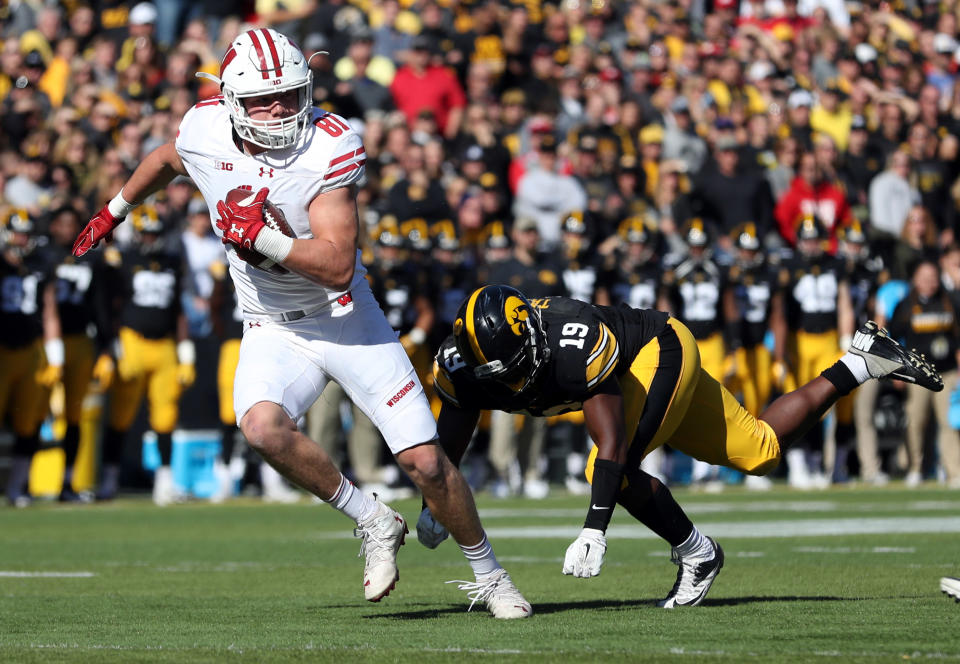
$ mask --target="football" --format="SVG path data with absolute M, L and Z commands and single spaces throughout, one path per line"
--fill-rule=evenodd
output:
M 241 248 L 229 244 L 230 249 L 234 250 L 240 258 L 254 267 L 275 274 L 287 274 L 289 271 L 269 258 L 252 249 Z M 282 211 L 275 205 L 268 200 L 263 203 L 263 221 L 270 228 L 292 238 L 296 237 Z M 252 204 L 257 192 L 241 188 L 236 188 L 229 191 L 224 201 L 229 204 L 234 202 L 241 206 Z

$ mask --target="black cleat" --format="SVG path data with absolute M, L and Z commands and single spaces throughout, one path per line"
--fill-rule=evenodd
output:
M 68 485 L 64 485 L 58 497 L 58 502 L 65 503 L 74 503 L 85 504 L 93 502 L 94 498 L 93 494 L 86 491 L 78 492 L 74 491 L 72 487 Z
M 933 364 L 927 361 L 924 356 L 906 349 L 890 336 L 886 329 L 879 327 L 874 321 L 868 321 L 857 330 L 851 343 L 850 352 L 864 358 L 869 374 L 875 378 L 893 378 L 915 384 L 938 393 L 944 389 L 943 381 Z

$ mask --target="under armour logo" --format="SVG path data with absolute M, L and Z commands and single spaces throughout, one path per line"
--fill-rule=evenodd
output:
M 237 223 L 232 223 L 231 226 L 230 233 L 236 235 L 237 239 L 242 239 L 243 235 L 244 229 L 236 224 Z
M 262 177 L 267 176 L 271 178 L 274 177 L 274 170 L 275 169 L 271 168 L 259 167 L 259 176 Z
M 261 323 L 260 322 L 248 321 L 248 327 L 250 328 L 257 327 L 261 327 Z

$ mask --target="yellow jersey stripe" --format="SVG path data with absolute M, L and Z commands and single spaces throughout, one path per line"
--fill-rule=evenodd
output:
M 481 365 L 488 363 L 479 345 L 476 335 L 474 316 L 475 305 L 479 295 L 483 289 L 478 289 L 473 292 L 468 301 L 466 310 L 465 321 L 469 343 L 476 357 Z
M 436 360 L 433 367 L 434 385 L 437 390 L 445 400 L 459 407 L 459 402 L 456 398 L 455 393 L 455 388 L 446 370 L 440 367 Z
M 601 323 L 601 334 L 597 344 L 588 359 L 586 369 L 587 388 L 590 389 L 602 382 L 610 375 L 616 366 L 619 356 L 619 346 L 617 340 L 606 326 Z

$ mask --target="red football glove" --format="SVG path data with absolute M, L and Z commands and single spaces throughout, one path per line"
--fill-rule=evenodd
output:
M 106 204 L 102 209 L 91 219 L 78 236 L 72 248 L 73 255 L 80 258 L 91 249 L 96 247 L 103 238 L 109 243 L 112 239 L 112 231 L 124 220 L 115 218 L 109 210 Z
M 261 188 L 251 204 L 242 206 L 235 202 L 228 203 L 221 201 L 217 203 L 217 210 L 220 216 L 216 223 L 217 227 L 222 231 L 222 241 L 243 248 L 252 249 L 256 238 L 259 233 L 265 226 L 263 219 L 263 204 L 269 192 L 268 188 Z

